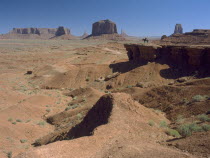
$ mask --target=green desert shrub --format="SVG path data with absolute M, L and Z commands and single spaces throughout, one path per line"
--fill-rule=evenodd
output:
M 191 136 L 192 134 L 192 132 L 199 132 L 203 131 L 203 128 L 194 123 L 190 123 L 192 124 L 184 124 L 179 126 L 178 128 L 178 132 L 184 137 Z
M 78 119 L 81 119 L 83 117 L 81 113 L 78 113 L 77 116 Z
M 16 122 L 12 122 L 12 124 L 16 125 Z
M 80 106 L 79 104 L 74 104 L 74 105 L 66 107 L 65 110 L 66 111 L 71 110 L 69 109 L 74 109 Z
M 160 123 L 160 127 L 164 128 L 168 126 L 166 122 L 167 121 L 161 121 Z
M 206 124 L 204 124 L 203 126 L 202 124 L 202 129 L 205 131 L 209 131 L 210 129 L 210 125 Z
M 20 142 L 22 143 L 26 143 L 28 141 L 25 139 L 21 139 Z
M 192 131 L 190 130 L 189 125 L 185 124 L 178 127 L 178 132 L 184 137 L 191 136 L 192 135 Z
M 199 102 L 207 100 L 209 97 L 210 96 L 204 95 L 196 95 L 192 97 L 192 101 L 195 102 Z
M 46 112 L 48 112 L 48 113 L 52 110 L 48 108 L 47 110 L 46 108 Z
M 201 127 L 194 123 L 190 123 L 192 124 L 188 124 L 189 128 L 192 132 L 198 132 L 203 131 L 202 127 Z
M 31 121 L 31 119 L 29 119 L 24 123 L 27 123 Z
M 127 88 L 132 88 L 133 86 L 132 85 L 128 85 L 128 86 L 125 87 Z
M 178 131 L 173 129 L 167 129 L 166 134 L 168 134 L 169 135 L 177 138 L 181 136 L 180 135 Z
M 47 123 L 43 121 L 41 121 L 37 123 L 37 125 L 42 126 L 43 126 Z
M 11 122 L 14 120 L 11 118 L 9 118 L 8 121 Z
M 65 111 L 67 111 L 71 109 L 73 109 L 69 106 L 65 108 Z
M 201 122 L 205 122 L 209 120 L 209 119 L 208 115 L 204 114 L 200 114 L 202 115 L 198 115 L 197 117 Z
M 151 126 L 155 126 L 153 125 L 155 124 L 153 120 L 151 120 L 147 123 Z
M 17 118 L 16 122 L 22 122 L 22 120 L 18 119 Z

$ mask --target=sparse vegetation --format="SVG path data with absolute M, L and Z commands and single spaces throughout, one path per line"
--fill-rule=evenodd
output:
M 155 124 L 153 120 L 151 120 L 147 123 L 151 126 L 155 126 L 153 125 Z
M 161 121 L 160 123 L 160 127 L 165 128 L 168 126 L 166 122 L 167 121 Z
M 177 130 L 171 129 L 170 128 L 166 130 L 166 134 L 167 134 L 174 137 L 179 138 L 181 136 Z
M 199 102 L 207 100 L 209 97 L 210 96 L 205 95 L 201 96 L 203 95 L 196 95 L 192 97 L 192 102 Z
M 178 127 L 178 132 L 184 137 L 191 136 L 192 135 L 192 131 L 190 130 L 189 125 L 185 124 Z
M 83 117 L 81 113 L 78 113 L 77 116 L 78 119 L 81 119 Z
M 31 121 L 31 119 L 29 119 L 24 123 L 27 123 Z
M 16 122 L 12 122 L 12 124 L 16 125 Z
M 202 128 L 195 123 L 190 123 L 192 124 L 188 124 L 189 128 L 192 132 L 198 132 L 202 131 Z
M 192 132 L 199 132 L 203 131 L 203 128 L 199 126 L 195 123 L 190 123 L 192 124 L 184 124 L 179 126 L 178 129 L 179 133 L 184 137 L 191 136 L 192 134 Z
M 16 119 L 16 122 L 20 122 L 21 124 L 22 120 L 20 119 Z
M 65 108 L 65 111 L 67 111 L 71 109 L 73 109 L 69 106 Z
M 133 86 L 132 85 L 128 85 L 128 86 L 125 87 L 127 88 L 132 88 Z
M 42 121 L 41 121 L 37 123 L 37 125 L 44 126 L 45 126 L 46 122 Z
M 74 109 L 80 106 L 79 104 L 74 104 L 74 105 L 66 107 L 65 111 L 67 111 L 71 109 Z
M 25 139 L 21 139 L 20 142 L 22 143 L 26 143 L 28 141 Z
M 48 112 L 48 113 L 52 110 L 48 108 L 47 110 L 46 108 L 46 112 Z
M 77 98 L 75 95 L 72 99 L 72 100 L 76 100 Z
M 14 120 L 11 118 L 9 118 L 8 121 L 11 122 Z
M 210 117 L 209 119 L 208 115 L 204 114 L 200 114 L 202 115 L 198 115 L 197 117 L 201 122 L 205 122 L 210 120 Z
M 202 129 L 205 131 L 209 131 L 210 129 L 210 125 L 206 124 L 204 124 L 203 126 L 202 124 Z
M 156 109 L 153 111 L 157 114 L 163 113 L 162 112 L 162 111 L 158 109 Z

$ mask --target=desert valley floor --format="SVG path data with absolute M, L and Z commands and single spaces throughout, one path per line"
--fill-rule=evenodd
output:
M 145 64 L 141 64 L 129 62 L 124 44 L 140 41 L 120 41 L 116 42 L 105 40 L 13 40 L 6 39 L 0 41 L 0 158 L 8 158 L 12 157 L 21 158 L 116 158 L 134 158 L 139 157 L 146 158 L 157 157 L 166 158 L 170 157 L 189 158 L 210 156 L 210 125 L 208 113 L 210 109 L 210 78 L 206 76 L 202 78 L 192 74 L 185 76 L 165 63 L 149 62 Z M 182 137 L 178 132 L 182 125 L 191 125 L 195 130 L 186 137 Z

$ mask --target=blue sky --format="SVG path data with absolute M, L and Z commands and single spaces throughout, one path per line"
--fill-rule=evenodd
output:
M 0 33 L 6 33 L 14 27 L 34 27 L 55 28 L 59 26 L 64 26 L 71 29 L 72 34 L 77 35 L 82 35 L 85 29 L 89 33 L 91 33 L 93 23 L 99 20 L 105 19 L 109 19 L 117 23 L 118 31 L 119 33 L 123 29 L 128 35 L 143 36 L 160 36 L 164 34 L 169 35 L 173 33 L 175 24 L 180 22 L 183 26 L 184 32 L 188 32 L 198 28 L 210 29 L 210 0 L 0 0 Z

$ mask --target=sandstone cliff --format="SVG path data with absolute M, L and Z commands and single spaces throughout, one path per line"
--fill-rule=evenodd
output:
M 125 49 L 126 47 L 128 57 L 131 62 L 143 63 L 146 62 L 159 62 L 163 64 L 167 64 L 173 66 L 178 67 L 182 69 L 193 70 L 197 70 L 201 71 L 206 74 L 210 74 L 210 46 L 192 46 L 194 45 L 189 46 L 167 45 L 152 45 L 132 44 L 125 44 Z

